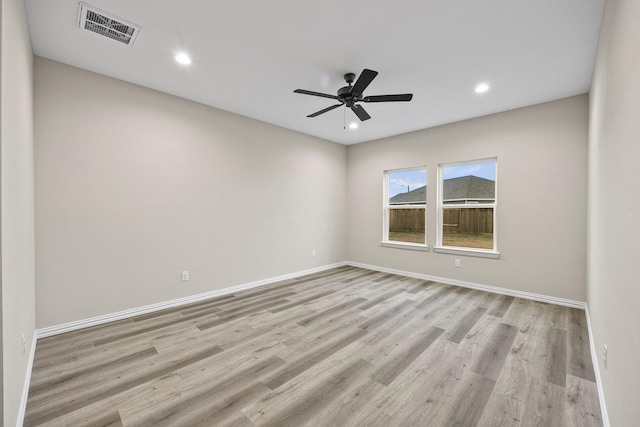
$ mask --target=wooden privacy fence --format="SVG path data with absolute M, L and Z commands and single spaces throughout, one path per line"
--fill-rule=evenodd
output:
M 390 209 L 389 222 L 389 231 L 393 232 L 404 231 L 425 231 L 425 209 Z
M 443 214 L 444 233 L 462 233 L 466 234 L 485 233 L 493 233 L 493 208 L 445 208 Z M 425 231 L 425 211 L 422 209 L 389 209 L 389 231 L 395 232 L 402 231 Z
M 462 233 L 466 234 L 487 233 L 493 233 L 493 208 L 445 208 L 443 212 L 443 233 Z

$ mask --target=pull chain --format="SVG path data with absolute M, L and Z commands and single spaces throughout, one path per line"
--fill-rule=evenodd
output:
M 343 109 L 343 130 L 346 130 L 346 104 Z

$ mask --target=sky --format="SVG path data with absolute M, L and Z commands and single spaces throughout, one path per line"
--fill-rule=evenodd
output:
M 421 170 L 401 171 L 389 171 L 389 197 L 392 197 L 400 193 L 411 191 L 423 186 L 427 183 L 426 169 L 419 169 Z M 409 191 L 407 187 L 407 186 L 409 186 Z
M 454 178 L 471 175 L 495 181 L 495 160 L 491 160 L 489 161 L 461 165 L 445 166 L 444 169 L 444 179 Z
M 414 190 L 427 184 L 427 177 L 425 169 L 407 171 L 389 171 L 389 197 L 393 197 L 397 194 L 409 191 Z M 458 165 L 450 165 L 444 167 L 444 179 L 448 179 L 465 176 L 472 175 L 495 181 L 495 159 L 489 161 Z

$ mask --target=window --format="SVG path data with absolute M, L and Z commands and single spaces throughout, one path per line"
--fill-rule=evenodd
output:
M 496 193 L 497 158 L 461 163 L 440 165 L 439 172 L 438 205 L 438 226 L 437 247 L 442 249 L 469 250 L 478 252 L 497 253 L 497 243 L 495 230 L 497 201 Z
M 426 196 L 427 174 L 426 167 L 409 169 L 386 171 L 384 182 L 384 198 L 383 243 L 396 244 L 426 248 L 426 235 L 425 231 L 426 213 Z

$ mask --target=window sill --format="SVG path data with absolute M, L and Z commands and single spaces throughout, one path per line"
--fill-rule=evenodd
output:
M 408 250 L 421 251 L 428 251 L 429 247 L 425 244 L 409 243 L 382 241 L 381 244 L 382 247 L 395 248 Z
M 439 253 L 456 255 L 485 258 L 496 259 L 500 259 L 500 252 L 494 251 L 476 249 L 445 247 L 435 247 L 433 252 Z

